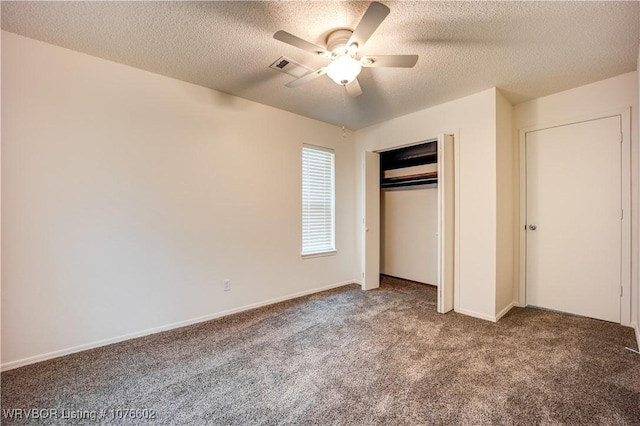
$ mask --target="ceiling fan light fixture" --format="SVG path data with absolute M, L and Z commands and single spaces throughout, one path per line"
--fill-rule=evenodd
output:
M 359 96 L 363 93 L 357 78 L 363 67 L 369 67 L 384 68 L 388 67 L 405 68 L 412 68 L 418 60 L 418 55 L 378 55 L 357 60 L 358 52 L 367 42 L 390 12 L 390 8 L 374 0 L 366 10 L 360 21 L 353 30 L 345 28 L 334 29 L 327 34 L 325 47 L 321 47 L 282 30 L 276 32 L 273 37 L 278 40 L 297 48 L 318 55 L 322 55 L 331 61 L 328 65 L 299 77 L 295 80 L 286 84 L 287 87 L 293 88 L 326 74 L 336 83 L 346 87 L 344 93 L 353 97 Z
M 361 71 L 362 67 L 361 63 L 348 55 L 340 55 L 327 67 L 327 75 L 335 82 L 340 85 L 346 86 L 355 80 Z

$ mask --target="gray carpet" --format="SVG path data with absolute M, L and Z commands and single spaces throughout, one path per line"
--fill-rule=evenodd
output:
M 1 373 L 1 401 L 3 410 L 18 408 L 56 408 L 58 417 L 33 424 L 222 424 L 245 425 L 303 424 L 332 425 L 419 424 L 640 424 L 640 356 L 625 350 L 625 346 L 637 348 L 632 329 L 605 322 L 538 310 L 515 308 L 496 324 L 453 313 L 442 315 L 435 313 L 435 288 L 386 277 L 380 289 L 364 292 L 353 285 L 204 323 L 75 354 Z M 60 419 L 64 409 L 67 416 L 80 410 L 106 410 L 106 416 L 97 420 L 75 421 Z M 151 409 L 156 419 L 119 419 L 111 409 Z M 8 420 L 3 413 L 2 424 L 25 424 L 24 420 Z

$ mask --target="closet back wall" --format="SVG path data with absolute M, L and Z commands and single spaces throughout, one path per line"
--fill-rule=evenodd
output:
M 428 284 L 437 285 L 437 249 L 437 198 L 438 190 L 436 185 L 381 190 L 381 270 L 383 274 L 399 277 Z

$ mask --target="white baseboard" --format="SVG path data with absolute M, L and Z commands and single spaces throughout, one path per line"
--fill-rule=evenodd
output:
M 465 309 L 458 309 L 454 311 L 468 316 L 493 322 L 497 322 L 501 318 L 515 306 L 517 306 L 517 302 L 513 301 L 506 307 L 494 316 L 489 315 Z
M 517 302 L 515 301 L 513 301 L 496 315 L 496 322 L 499 320 L 506 314 L 514 307 L 517 306 Z
M 637 323 L 633 323 L 630 325 L 634 328 L 635 332 L 637 347 L 639 350 L 640 348 L 640 325 Z
M 495 316 L 492 316 L 461 308 L 455 312 L 476 318 L 485 320 L 493 322 L 497 321 Z
M 350 280 L 300 292 L 277 298 L 207 315 L 145 330 L 76 346 L 39 355 L 29 357 L 1 364 L 0 371 L 5 371 L 31 364 L 79 352 L 124 341 L 148 335 L 183 327 L 202 322 L 253 309 L 312 294 L 347 285 L 352 284 L 360 284 L 355 280 Z

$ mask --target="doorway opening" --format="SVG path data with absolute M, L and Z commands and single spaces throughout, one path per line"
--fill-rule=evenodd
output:
M 437 140 L 380 153 L 380 268 L 381 274 L 429 285 L 437 286 L 438 278 L 438 202 Z
M 437 311 L 443 313 L 453 310 L 454 258 L 454 173 L 453 136 L 443 135 L 436 139 L 422 141 L 408 146 L 377 152 L 364 152 L 364 160 L 363 275 L 363 289 L 377 288 L 383 275 L 435 286 L 437 290 Z

